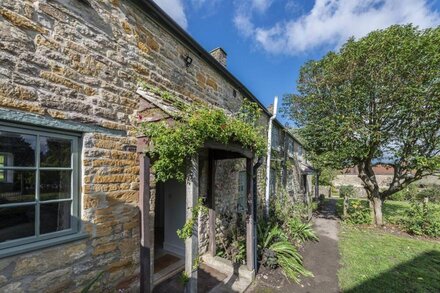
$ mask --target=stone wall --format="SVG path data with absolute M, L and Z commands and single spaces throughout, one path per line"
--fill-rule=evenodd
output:
M 367 197 L 367 195 L 362 182 L 358 175 L 347 175 L 337 175 L 333 182 L 334 186 L 335 186 L 337 191 L 337 196 L 339 193 L 339 187 L 345 185 L 352 185 L 355 189 L 356 192 L 355 197 Z M 421 179 L 415 182 L 416 185 L 423 188 L 424 187 L 435 185 L 440 185 L 440 181 L 439 176 L 432 175 Z M 376 178 L 381 189 L 386 189 L 392 181 L 393 175 L 376 175 Z
M 216 220 L 216 241 L 219 248 L 226 245 L 229 246 L 228 240 L 232 235 L 232 231 L 237 236 L 244 237 L 246 233 L 246 212 L 237 212 L 237 209 L 239 193 L 238 189 L 239 183 L 239 172 L 246 170 L 246 159 L 231 159 L 229 160 L 221 160 L 216 162 L 215 185 L 215 198 Z
M 0 10 L 0 108 L 31 113 L 56 119 L 101 127 L 103 131 L 86 133 L 83 137 L 81 198 L 83 230 L 88 235 L 87 239 L 6 258 L 0 260 L 0 292 L 77 292 L 102 271 L 103 276 L 97 284 L 96 291 L 103 292 L 124 289 L 136 290 L 139 267 L 139 241 L 138 202 L 139 174 L 138 159 L 135 151 L 137 114 L 142 114 L 144 121 L 153 122 L 169 118 L 166 113 L 140 98 L 136 91 L 139 81 L 143 81 L 167 91 L 187 101 L 202 100 L 231 112 L 237 111 L 244 97 L 238 88 L 236 98 L 233 94 L 234 86 L 195 52 L 162 27 L 132 1 L 106 0 L 89 0 L 85 1 L 67 0 L 2 0 Z M 152 175 L 151 182 L 150 218 L 154 220 L 155 182 Z M 192 66 L 186 67 L 184 59 L 188 54 L 193 59 Z M 265 125 L 268 119 L 266 115 L 261 119 Z M 265 186 L 258 185 L 260 195 Z M 264 172 L 259 172 L 259 178 L 264 178 Z M 120 135 L 114 134 L 113 130 L 120 130 Z

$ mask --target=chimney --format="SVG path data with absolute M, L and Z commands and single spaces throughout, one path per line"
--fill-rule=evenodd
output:
M 267 108 L 268 112 L 273 115 L 274 107 L 273 103 L 272 105 L 271 103 Z
M 220 46 L 209 53 L 221 64 L 225 67 L 226 67 L 227 63 L 227 54 Z

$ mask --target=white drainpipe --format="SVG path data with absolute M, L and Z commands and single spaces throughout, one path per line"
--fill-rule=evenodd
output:
M 269 120 L 268 131 L 268 144 L 267 153 L 266 160 L 267 158 L 266 165 L 266 188 L 265 192 L 266 210 L 265 214 L 267 218 L 269 216 L 270 184 L 271 157 L 272 141 L 272 127 L 273 121 L 276 117 L 277 111 L 278 96 L 275 96 L 274 101 L 273 114 L 270 118 Z

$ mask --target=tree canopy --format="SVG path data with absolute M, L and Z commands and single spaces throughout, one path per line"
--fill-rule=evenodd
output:
M 440 161 L 440 27 L 422 30 L 410 25 L 396 25 L 383 30 L 375 31 L 360 39 L 350 38 L 338 52 L 330 52 L 320 60 L 309 61 L 302 66 L 297 87 L 299 93 L 284 96 L 284 110 L 301 128 L 300 133 L 306 142 L 306 146 L 312 154 L 318 157 L 321 163 L 339 169 L 356 166 L 370 199 L 374 202 L 377 223 L 382 225 L 381 204 L 387 197 L 403 188 L 408 184 L 439 169 Z M 388 189 L 380 191 L 372 166 L 378 163 L 386 163 L 394 168 L 394 177 Z

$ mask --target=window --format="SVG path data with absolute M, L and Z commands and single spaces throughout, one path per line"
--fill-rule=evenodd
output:
M 302 146 L 300 145 L 298 145 L 298 156 L 300 156 L 300 158 L 303 154 Z
M 0 168 L 4 167 L 5 166 L 5 162 L 6 156 L 4 154 L 0 154 Z M 5 182 L 6 180 L 6 175 L 5 171 L 1 170 L 0 173 L 0 182 Z
M 246 197 L 247 199 L 246 193 L 247 195 L 247 180 L 246 171 L 241 171 L 239 172 L 238 185 L 238 195 L 237 208 L 237 212 L 242 213 L 246 211 L 247 209 L 247 202 Z
M 288 191 L 292 191 L 294 188 L 294 182 L 293 171 L 289 170 L 287 173 L 287 186 L 286 188 Z
M 77 233 L 79 228 L 78 213 L 78 159 L 78 145 L 79 137 L 55 132 L 48 132 L 4 125 L 0 125 L 0 250 L 35 243 L 40 243 L 47 240 L 66 236 Z
M 279 129 L 277 127 L 273 127 L 272 130 L 272 149 L 279 150 L 280 148 L 280 136 Z
M 270 176 L 270 186 L 269 188 L 271 196 L 276 194 L 276 170 L 272 168 L 271 167 Z
M 291 139 L 289 139 L 288 142 L 288 155 L 291 157 L 295 156 L 294 155 L 294 141 Z

